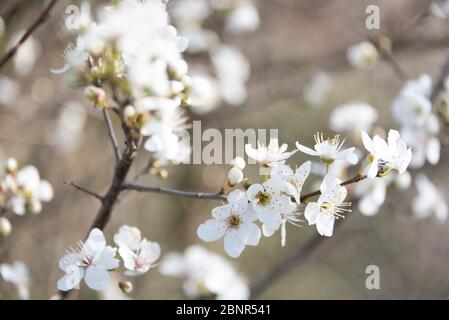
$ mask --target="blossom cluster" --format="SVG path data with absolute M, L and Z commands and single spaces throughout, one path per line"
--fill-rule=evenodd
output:
M 97 228 L 91 230 L 86 241 L 77 243 L 76 248 L 72 248 L 63 256 L 59 262 L 60 269 L 64 271 L 65 275 L 58 281 L 57 286 L 59 290 L 66 291 L 76 288 L 83 279 L 88 287 L 94 290 L 105 290 L 110 284 L 111 277 L 110 272 L 118 272 L 120 265 L 120 260 L 116 257 L 117 251 L 122 260 L 124 269 L 124 275 L 129 276 L 137 276 L 146 273 L 149 269 L 153 267 L 160 255 L 160 247 L 158 243 L 149 241 L 145 238 L 142 238 L 140 230 L 134 227 L 123 225 L 114 236 L 114 241 L 118 248 L 107 245 L 105 237 L 102 231 Z M 117 283 L 123 291 L 130 291 L 131 284 L 127 282 Z
M 181 54 L 187 48 L 187 38 L 178 36 L 176 28 L 169 24 L 169 17 L 162 1 L 145 1 L 125 0 L 113 5 L 105 7 L 99 12 L 97 21 L 91 20 L 89 9 L 84 14 L 83 25 L 76 40 L 76 45 L 70 44 L 64 52 L 65 64 L 63 68 L 53 71 L 64 73 L 71 84 L 84 87 L 86 98 L 99 108 L 111 108 L 117 112 L 136 137 L 149 136 L 143 147 L 152 153 L 156 160 L 180 162 L 190 155 L 190 146 L 181 138 L 185 136 L 185 120 L 182 115 L 182 106 L 188 104 L 191 79 L 187 74 L 188 66 Z M 118 95 L 127 96 L 126 105 L 116 106 Z
M 53 199 L 53 188 L 49 182 L 41 179 L 37 168 L 31 165 L 20 168 L 16 159 L 12 158 L 8 158 L 4 162 L 1 168 L 0 175 L 0 235 L 7 236 L 11 231 L 11 225 L 8 219 L 3 216 L 10 212 L 21 216 L 27 214 L 39 214 L 42 210 L 42 202 L 47 202 Z
M 181 0 L 172 2 L 168 10 L 173 22 L 179 30 L 180 34 L 188 38 L 189 42 L 186 52 L 191 57 L 206 53 L 209 61 L 206 63 L 197 59 L 192 59 L 190 75 L 191 75 L 191 89 L 190 94 L 191 110 L 197 113 L 205 113 L 217 108 L 222 101 L 232 106 L 239 106 L 245 101 L 247 96 L 246 83 L 250 75 L 250 66 L 248 60 L 239 49 L 235 46 L 222 43 L 218 33 L 207 25 L 207 19 L 214 15 L 224 18 L 224 32 L 235 34 L 245 33 L 254 31 L 258 28 L 260 20 L 258 12 L 251 0 L 228 0 L 224 1 L 206 0 Z
M 342 163 L 355 165 L 358 160 L 355 147 L 343 148 L 345 141 L 338 135 L 326 139 L 322 133 L 316 133 L 315 138 L 315 146 L 311 148 L 297 142 L 295 150 L 289 152 L 286 144 L 279 146 L 278 139 L 271 139 L 268 147 L 259 142 L 257 148 L 246 144 L 246 153 L 262 167 L 265 178 L 263 182 L 243 185 L 246 190 L 236 189 L 228 194 L 227 203 L 212 210 L 212 218 L 200 225 L 197 230 L 198 237 L 205 241 L 214 241 L 224 237 L 224 248 L 228 255 L 235 258 L 241 254 L 247 245 L 254 246 L 258 245 L 262 234 L 267 237 L 272 236 L 276 231 L 281 230 L 281 243 L 284 247 L 286 240 L 286 222 L 296 225 L 301 222 L 302 215 L 310 225 L 316 225 L 318 233 L 324 236 L 332 236 L 335 221 L 351 211 L 351 203 L 346 201 L 347 190 L 334 168 Z M 365 148 L 368 152 L 365 165 L 358 170 L 357 181 L 365 179 L 383 179 L 393 171 L 399 174 L 404 174 L 411 160 L 412 152 L 396 130 L 390 130 L 387 141 L 377 135 L 372 139 L 362 130 L 361 137 Z M 307 161 L 294 169 L 285 162 L 298 151 L 317 158 L 325 165 L 324 178 L 320 184 L 319 192 L 310 196 L 302 195 L 303 187 L 311 171 L 311 161 Z M 312 202 L 311 196 L 318 196 L 317 200 Z M 235 180 L 228 184 L 236 187 Z

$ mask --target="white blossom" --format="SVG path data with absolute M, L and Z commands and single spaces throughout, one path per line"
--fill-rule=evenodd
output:
M 385 200 L 386 194 L 387 185 L 386 181 L 382 178 L 375 178 L 373 179 L 365 179 L 357 183 L 355 187 L 355 193 L 359 200 L 358 204 L 358 208 L 363 215 L 367 216 L 372 216 L 376 214 Z
M 372 140 L 365 131 L 362 131 L 362 140 L 365 147 L 370 153 L 369 157 L 370 165 L 368 171 L 368 178 L 375 178 L 380 168 L 381 169 L 392 169 L 396 170 L 401 174 L 405 172 L 411 160 L 412 154 L 411 148 L 407 148 L 406 144 L 400 136 L 399 132 L 391 129 L 388 134 L 388 143 L 376 134 Z
M 149 241 L 145 238 L 142 239 L 140 230 L 138 228 L 125 225 L 124 224 L 114 236 L 114 241 L 119 248 L 118 251 L 124 262 L 124 265 L 127 270 L 124 274 L 132 276 L 140 275 L 147 272 L 150 268 L 154 266 L 155 261 L 160 257 L 160 247 L 158 243 Z
M 198 245 L 192 245 L 186 249 L 184 253 L 171 252 L 164 256 L 160 268 L 161 273 L 167 276 L 176 277 L 184 277 L 185 281 L 183 287 L 185 294 L 190 298 L 208 297 L 210 295 L 216 295 L 216 299 L 235 299 L 237 300 L 248 299 L 250 294 L 248 285 L 245 279 L 237 273 L 234 267 L 222 257 L 214 253 L 209 251 Z
M 216 241 L 224 236 L 224 248 L 228 255 L 234 258 L 238 257 L 243 251 L 246 245 L 254 246 L 258 245 L 261 234 L 259 227 L 254 223 L 257 218 L 257 215 L 248 204 L 248 200 L 245 193 L 240 190 L 235 190 L 228 195 L 228 204 L 214 208 L 212 212 L 213 219 L 209 219 L 198 227 L 197 232 L 199 238 L 205 241 Z
M 316 107 L 320 107 L 326 102 L 329 92 L 332 87 L 332 80 L 330 76 L 326 73 L 321 71 L 314 74 L 309 82 L 305 86 L 303 92 L 303 96 L 306 102 L 312 106 Z
M 378 120 L 378 113 L 377 109 L 370 105 L 365 103 L 351 103 L 339 106 L 331 113 L 330 118 L 330 128 L 335 131 L 340 132 L 352 132 L 358 135 L 360 134 L 360 131 L 366 131 L 370 132 L 374 123 Z
M 271 138 L 268 146 L 261 142 L 257 141 L 257 149 L 248 144 L 245 145 L 245 151 L 248 157 L 252 158 L 259 164 L 268 167 L 273 167 L 277 165 L 282 164 L 291 156 L 297 151 L 287 152 L 288 144 L 283 144 L 279 146 L 277 138 Z
M 423 173 L 419 173 L 415 180 L 418 193 L 417 197 L 413 201 L 413 210 L 416 217 L 421 218 L 425 218 L 431 216 L 433 213 L 439 222 L 444 222 L 447 220 L 448 212 L 448 206 L 445 200 L 445 196 Z
M 347 194 L 346 188 L 340 185 L 340 180 L 328 174 L 324 179 L 320 187 L 321 194 L 316 202 L 309 202 L 306 207 L 305 212 L 305 217 L 310 225 L 316 225 L 319 234 L 328 237 L 332 236 L 335 219 L 341 218 L 346 213 L 351 211 L 350 207 L 352 203 L 344 202 Z
M 107 245 L 103 232 L 96 228 L 91 230 L 86 242 L 79 242 L 77 247 L 67 252 L 59 262 L 60 269 L 64 271 L 65 275 L 58 281 L 57 286 L 59 290 L 68 291 L 77 287 L 83 278 L 87 286 L 94 290 L 102 290 L 106 289 L 110 282 L 110 278 L 109 271 L 115 269 L 119 266 L 119 260 L 115 258 L 117 249 Z
M 259 14 L 256 7 L 252 3 L 248 2 L 243 2 L 231 11 L 227 18 L 226 22 L 226 26 L 227 30 L 234 33 L 249 32 L 254 31 L 258 28 L 260 23 L 260 19 Z
M 332 138 L 327 138 L 325 139 L 323 133 L 318 133 L 314 135 L 315 143 L 314 149 L 307 147 L 296 142 L 297 149 L 302 152 L 309 155 L 321 157 L 320 158 L 321 161 L 327 164 L 332 164 L 336 160 L 344 160 L 352 164 L 356 164 L 358 160 L 356 155 L 354 154 L 355 148 L 353 147 L 341 150 L 344 143 L 345 139 L 341 140 L 339 135 L 336 135 Z
M 363 70 L 372 68 L 377 62 L 379 58 L 379 54 L 375 46 L 370 42 L 365 41 L 351 46 L 347 50 L 346 54 L 348 62 L 354 67 L 359 69 L 363 69 Z
M 4 263 L 0 265 L 0 274 L 5 281 L 10 283 L 17 288 L 19 297 L 22 299 L 29 299 L 29 271 L 27 266 L 23 262 L 19 261 L 15 261 L 10 264 Z
M 248 198 L 251 202 L 252 207 L 257 214 L 259 219 L 262 223 L 262 231 L 266 237 L 273 235 L 276 230 L 278 230 L 281 225 L 283 218 L 290 214 L 296 209 L 296 205 L 290 201 L 290 192 L 292 192 L 292 185 L 283 181 L 279 175 L 274 174 L 271 178 L 262 184 L 253 184 L 248 188 L 247 193 Z

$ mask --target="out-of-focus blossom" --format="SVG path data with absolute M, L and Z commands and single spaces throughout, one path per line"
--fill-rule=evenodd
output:
M 59 114 L 56 127 L 49 137 L 49 142 L 54 146 L 56 150 L 64 153 L 72 151 L 78 148 L 84 137 L 84 129 L 87 117 L 85 107 L 80 103 L 76 101 L 68 101 L 63 106 Z
M 361 213 L 367 216 L 372 216 L 376 214 L 385 200 L 387 185 L 386 181 L 382 178 L 376 178 L 372 179 L 365 179 L 361 181 L 356 185 L 355 190 L 356 195 L 359 199 L 358 207 Z
M 14 70 L 19 76 L 24 76 L 31 72 L 35 64 L 39 58 L 41 53 L 41 46 L 39 42 L 31 35 L 20 47 L 15 55 L 13 59 L 14 63 Z M 25 32 L 25 29 L 16 33 L 12 38 L 10 44 L 11 47 L 15 45 Z
M 206 113 L 216 108 L 220 101 L 220 97 L 219 86 L 217 80 L 206 74 L 202 73 L 194 74 L 196 73 L 191 73 L 191 77 L 190 94 L 189 94 L 191 106 L 190 107 L 195 113 L 202 114 Z
M 305 101 L 312 106 L 317 107 L 321 107 L 327 100 L 328 95 L 332 87 L 332 78 L 326 73 L 321 71 L 314 74 L 309 82 L 305 86 L 303 92 L 303 96 Z
M 210 5 L 208 0 L 178 0 L 173 2 L 169 9 L 169 13 L 171 17 L 181 28 L 192 25 L 198 25 L 209 16 L 212 12 Z
M 379 54 L 375 46 L 370 42 L 365 41 L 351 46 L 348 49 L 346 54 L 348 62 L 354 67 L 360 69 L 364 70 L 372 68 L 377 62 L 379 58 Z
M 259 27 L 260 21 L 259 14 L 256 7 L 252 3 L 248 2 L 243 2 L 232 10 L 229 14 L 226 21 L 226 26 L 227 30 L 234 33 L 249 32 L 255 31 Z
M 15 81 L 5 76 L 1 75 L 0 76 L 0 104 L 8 107 L 13 105 L 17 98 L 20 90 L 19 84 Z
M 19 261 L 15 261 L 10 264 L 5 263 L 0 265 L 0 274 L 5 281 L 11 283 L 18 290 L 18 294 L 21 299 L 29 299 L 29 271 L 27 266 L 23 262 Z
M 448 211 L 448 206 L 445 200 L 445 196 L 423 173 L 419 173 L 415 180 L 418 193 L 417 197 L 413 200 L 413 210 L 416 217 L 421 218 L 425 218 L 430 216 L 434 214 L 438 221 L 443 222 L 447 221 Z
M 360 136 L 360 131 L 366 131 L 370 132 L 374 123 L 378 120 L 378 113 L 377 109 L 368 104 L 364 103 L 352 103 L 339 106 L 331 113 L 330 118 L 330 126 L 332 130 L 339 132 L 353 132 L 356 136 Z
M 250 73 L 250 64 L 246 57 L 242 54 L 238 48 L 225 45 L 223 45 L 213 50 L 211 54 L 211 59 L 216 70 L 217 76 L 220 81 L 220 89 L 223 99 L 228 103 L 232 105 L 241 105 L 246 99 L 247 95 L 245 83 L 249 79 Z
M 205 249 L 198 245 L 194 245 L 187 248 L 183 254 L 175 252 L 168 253 L 163 259 L 160 268 L 161 273 L 167 276 L 174 277 L 182 277 L 185 279 L 183 287 L 185 294 L 190 298 L 208 297 L 214 294 L 217 299 L 230 299 L 243 300 L 249 298 L 249 287 L 245 279 L 237 273 L 234 267 L 222 257 Z
M 449 18 L 449 1 L 445 0 L 439 0 L 437 1 L 433 1 L 430 5 L 430 9 L 431 13 L 435 15 L 437 17 L 446 19 Z

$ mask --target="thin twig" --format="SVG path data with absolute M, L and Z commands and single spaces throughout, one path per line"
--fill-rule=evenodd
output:
M 43 11 L 37 20 L 29 27 L 25 33 L 19 40 L 14 47 L 13 47 L 0 58 L 0 70 L 6 65 L 9 60 L 13 58 L 22 44 L 42 25 L 47 21 L 48 21 L 51 16 L 51 11 L 57 2 L 59 0 L 52 0 Z
M 106 125 L 108 132 L 109 137 L 111 141 L 112 146 L 114 150 L 115 159 L 117 165 L 121 159 L 121 153 L 116 137 L 111 120 L 109 115 L 106 109 L 104 107 L 103 112 L 103 114 Z
M 102 202 L 103 202 L 103 197 L 98 194 L 83 187 L 78 185 L 71 181 L 68 181 L 64 180 L 63 183 L 68 185 L 72 186 L 78 190 L 83 192 L 87 194 L 96 198 Z
M 123 190 L 132 190 L 140 192 L 149 192 L 175 196 L 175 197 L 192 198 L 214 200 L 226 200 L 226 196 L 220 191 L 220 192 L 213 193 L 195 192 L 184 191 L 175 189 L 171 189 L 153 186 L 130 183 L 128 183 L 123 185 Z

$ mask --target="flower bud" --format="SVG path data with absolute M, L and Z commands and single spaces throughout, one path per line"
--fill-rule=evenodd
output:
M 131 124 L 135 118 L 137 114 L 137 112 L 133 105 L 129 105 L 125 107 L 123 111 L 123 117 L 125 121 L 129 124 Z
M 128 294 L 128 293 L 132 292 L 133 288 L 133 286 L 131 282 L 127 281 L 123 282 L 119 282 L 119 287 L 123 292 Z
M 7 173 L 15 173 L 17 171 L 18 167 L 18 163 L 16 159 L 11 157 L 6 160 L 6 169 Z
M 234 167 L 230 169 L 228 173 L 228 182 L 230 186 L 233 186 L 243 181 L 244 176 L 242 170 L 236 167 Z
M 231 161 L 231 165 L 234 167 L 239 168 L 237 169 L 243 170 L 245 168 L 246 164 L 243 158 L 241 157 L 236 157 Z
M 40 201 L 36 200 L 32 200 L 29 205 L 29 207 L 30 213 L 35 214 L 39 214 L 42 210 L 42 205 Z
M 106 106 L 106 95 L 105 91 L 101 88 L 97 87 L 91 85 L 91 86 L 86 87 L 84 91 L 86 99 L 89 101 L 93 102 L 95 106 L 104 107 Z
M 0 236 L 4 236 L 4 237 L 8 236 L 11 232 L 12 228 L 10 221 L 6 218 L 4 217 L 0 217 Z
M 181 59 L 179 59 L 169 64 L 169 69 L 170 77 L 175 80 L 180 80 L 182 79 L 184 75 L 186 75 L 188 70 L 188 66 L 185 60 Z

